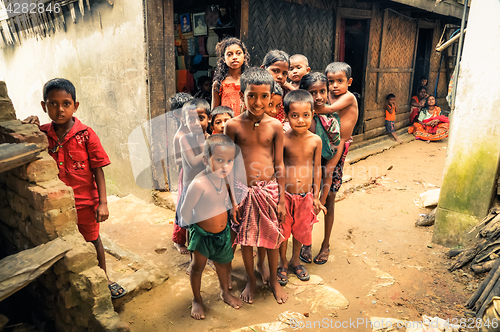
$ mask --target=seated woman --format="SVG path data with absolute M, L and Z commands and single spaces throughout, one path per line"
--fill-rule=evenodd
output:
M 416 121 L 419 114 L 422 108 L 425 104 L 427 96 L 427 88 L 424 86 L 420 86 L 417 90 L 417 95 L 412 97 L 410 104 L 411 105 L 410 122 L 412 124 Z
M 421 110 L 413 126 L 408 129 L 409 133 L 413 133 L 416 139 L 424 140 L 428 142 L 431 141 L 437 141 L 442 139 L 448 137 L 449 125 L 449 121 L 447 117 L 441 114 L 441 108 L 436 105 L 436 101 L 434 96 L 429 96 L 424 106 Z

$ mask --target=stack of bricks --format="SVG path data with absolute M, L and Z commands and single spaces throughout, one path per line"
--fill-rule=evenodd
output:
M 8 255 L 43 244 L 58 238 L 70 243 L 72 249 L 58 262 L 27 287 L 43 306 L 45 313 L 55 324 L 58 331 L 129 331 L 128 326 L 120 321 L 118 314 L 114 311 L 104 271 L 98 267 L 96 252 L 94 246 L 83 239 L 76 226 L 77 220 L 73 190 L 58 179 L 58 167 L 47 151 L 48 144 L 46 136 L 35 125 L 23 124 L 15 118 L 15 113 L 12 103 L 8 97 L 5 83 L 0 81 L 0 143 L 34 143 L 45 150 L 40 153 L 40 159 L 7 172 L 0 173 L 0 242 L 3 246 L 2 251 Z

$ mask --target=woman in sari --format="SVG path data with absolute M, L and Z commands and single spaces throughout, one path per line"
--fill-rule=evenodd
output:
M 449 125 L 449 121 L 447 117 L 441 114 L 441 108 L 436 105 L 436 101 L 434 96 L 428 96 L 425 106 L 420 111 L 416 120 L 412 127 L 409 128 L 409 133 L 413 133 L 416 139 L 424 140 L 428 142 L 433 141 L 437 141 L 442 139 L 448 137 Z

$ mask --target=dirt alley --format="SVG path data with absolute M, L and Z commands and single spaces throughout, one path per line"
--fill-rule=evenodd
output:
M 421 141 L 406 143 L 358 162 L 348 167 L 344 173 L 352 176 L 352 180 L 342 185 L 343 200 L 337 201 L 329 261 L 326 265 L 305 264 L 310 274 L 321 277 L 326 285 L 338 291 L 349 301 L 348 308 L 333 309 L 318 302 L 324 294 L 313 287 L 300 287 L 300 281 L 292 277 L 286 288 L 290 298 L 285 304 L 277 305 L 269 289 L 258 282 L 259 289 L 253 305 L 245 304 L 238 310 L 232 309 L 219 299 L 218 283 L 215 272 L 207 266 L 204 274 L 202 288 L 207 318 L 201 322 L 190 318 L 191 292 L 188 277 L 185 273 L 189 259 L 187 255 L 180 255 L 169 240 L 173 227 L 171 223 L 163 223 L 157 232 L 140 235 L 140 241 L 152 261 L 168 269 L 169 279 L 164 284 L 138 296 L 118 309 L 121 319 L 130 324 L 131 331 L 182 331 L 194 329 L 201 331 L 231 331 L 257 324 L 274 322 L 283 311 L 291 311 L 309 315 L 305 320 L 320 320 L 324 318 L 342 321 L 368 319 L 373 316 L 419 321 L 422 314 L 448 319 L 464 317 L 463 305 L 477 286 L 478 278 L 461 270 L 452 274 L 446 270 L 451 261 L 445 255 L 448 249 L 431 243 L 433 227 L 417 228 L 413 225 L 421 213 L 428 213 L 431 209 L 421 209 L 413 202 L 421 193 L 441 185 L 447 140 L 428 144 Z M 233 293 L 239 295 L 245 284 L 245 275 L 239 248 L 233 264 Z M 318 252 L 323 232 L 323 215 L 313 231 L 313 256 Z M 360 331 L 372 331 L 368 326 L 339 330 Z M 173 213 L 165 209 L 165 217 L 171 222 Z M 377 178 L 376 183 L 366 187 L 370 179 Z M 292 250 L 290 240 L 288 254 Z M 252 331 L 262 331 L 255 327 Z

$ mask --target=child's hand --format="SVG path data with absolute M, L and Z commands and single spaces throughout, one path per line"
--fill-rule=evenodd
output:
M 325 206 L 322 204 L 318 198 L 315 198 L 313 202 L 313 206 L 314 212 L 317 216 L 322 210 L 325 215 L 327 214 L 327 210 Z
M 107 203 L 99 203 L 99 204 L 96 210 L 95 211 L 95 216 L 96 220 L 98 223 L 103 222 L 107 220 L 109 216 L 109 212 L 108 210 Z
M 240 224 L 240 220 L 241 216 L 240 215 L 239 210 L 235 204 L 231 210 L 231 214 L 234 222 L 238 225 Z
M 29 116 L 29 117 L 23 120 L 22 121 L 23 124 L 34 124 L 40 127 L 40 122 L 38 117 L 36 116 Z
M 286 202 L 282 201 L 278 203 L 277 209 L 277 213 L 278 221 L 280 224 L 284 222 L 285 222 L 286 216 L 286 208 L 285 203 Z

